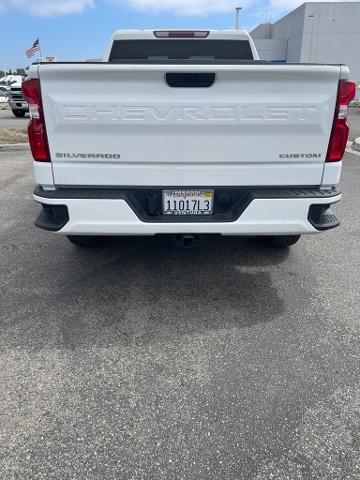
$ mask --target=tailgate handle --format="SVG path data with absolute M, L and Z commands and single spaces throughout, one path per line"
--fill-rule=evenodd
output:
M 166 73 L 166 82 L 170 87 L 177 88 L 207 88 L 213 85 L 215 81 L 215 73 Z

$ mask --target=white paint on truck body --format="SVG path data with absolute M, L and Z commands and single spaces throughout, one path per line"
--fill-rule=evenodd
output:
M 100 63 L 49 64 L 33 65 L 30 70 L 30 78 L 40 78 L 42 96 L 51 160 L 46 166 L 35 162 L 35 171 L 38 182 L 46 188 L 73 186 L 82 187 L 225 187 L 306 187 L 335 185 L 340 179 L 341 162 L 330 165 L 325 162 L 334 115 L 339 80 L 348 78 L 348 68 L 334 65 L 277 65 L 253 63 L 175 64 L 134 63 Z M 212 232 L 228 234 L 263 233 L 312 233 L 316 231 L 307 220 L 310 199 L 282 199 L 273 200 L 255 200 L 241 216 L 238 222 L 223 224 L 192 223 L 188 228 L 185 224 L 148 225 L 141 221 L 123 200 L 61 200 L 70 209 L 70 221 L 61 233 L 151 234 L 165 232 Z M 215 73 L 215 82 L 208 88 L 171 88 L 166 81 L 166 74 L 179 73 Z M 257 51 L 247 33 L 229 31 L 225 32 L 210 32 L 208 39 L 248 39 L 255 59 Z M 112 41 L 124 39 L 154 39 L 153 31 L 116 32 Z M 329 204 L 338 201 L 340 197 L 318 200 Z M 263 219 L 260 210 L 268 207 L 269 218 Z M 87 205 L 91 206 L 82 223 L 81 217 Z M 41 199 L 42 203 L 54 203 L 48 199 Z M 110 215 L 108 222 L 99 220 Z
M 63 65 L 40 65 L 40 77 L 45 116 L 55 183 L 62 185 L 202 185 L 320 185 L 334 114 L 340 67 L 324 66 L 221 65 L 211 66 L 85 64 Z M 215 84 L 208 88 L 170 88 L 164 80 L 165 73 L 179 72 L 216 72 Z

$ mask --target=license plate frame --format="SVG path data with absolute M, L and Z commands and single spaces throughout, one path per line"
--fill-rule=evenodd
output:
M 183 217 L 188 216 L 190 217 L 209 216 L 213 215 L 214 205 L 214 189 L 206 189 L 200 188 L 198 189 L 166 189 L 162 191 L 162 211 L 164 216 Z

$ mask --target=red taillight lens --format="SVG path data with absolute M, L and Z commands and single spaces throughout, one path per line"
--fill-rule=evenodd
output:
M 348 106 L 355 96 L 356 90 L 356 84 L 352 82 L 348 81 L 340 81 L 339 90 L 339 104 Z
M 331 162 L 340 161 L 344 154 L 348 138 L 349 128 L 347 124 L 345 119 L 337 119 L 334 124 L 333 131 L 331 135 L 327 157 L 326 161 Z
M 337 101 L 332 131 L 331 133 L 327 155 L 326 161 L 329 162 L 341 161 L 344 154 L 348 138 L 349 128 L 346 121 L 347 117 L 347 112 L 348 106 L 352 99 L 354 98 L 356 90 L 356 86 L 353 82 L 341 80 L 339 83 Z
M 29 142 L 31 147 L 33 158 L 37 161 L 49 162 L 50 158 L 45 124 L 42 104 L 40 86 L 40 81 L 37 79 L 31 79 L 23 81 L 22 88 L 23 95 L 27 100 L 29 104 L 30 118 L 31 116 L 28 126 L 28 130 Z

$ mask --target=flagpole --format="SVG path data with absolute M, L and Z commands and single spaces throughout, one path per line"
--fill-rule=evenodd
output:
M 40 59 L 41 57 L 42 59 L 41 45 L 40 40 L 40 36 L 38 36 L 39 48 Z

